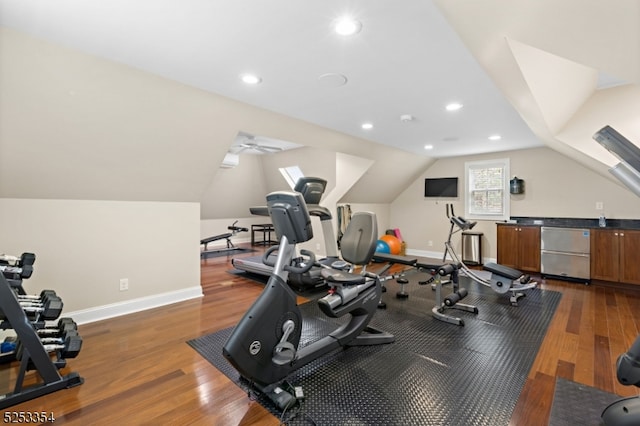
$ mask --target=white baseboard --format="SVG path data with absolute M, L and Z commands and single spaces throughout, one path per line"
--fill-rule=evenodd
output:
M 171 292 L 163 293 L 125 301 L 86 309 L 72 312 L 67 312 L 63 313 L 63 317 L 71 317 L 77 324 L 84 324 L 129 314 L 192 299 L 203 296 L 201 285 Z

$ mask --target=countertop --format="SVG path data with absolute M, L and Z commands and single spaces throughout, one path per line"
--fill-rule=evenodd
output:
M 498 225 L 511 225 L 515 224 L 526 225 L 547 226 L 573 228 L 599 228 L 599 218 L 560 218 L 538 217 L 511 217 L 511 220 L 507 222 L 497 222 Z M 640 230 L 640 220 L 632 219 L 606 219 L 606 227 L 602 229 L 636 229 Z

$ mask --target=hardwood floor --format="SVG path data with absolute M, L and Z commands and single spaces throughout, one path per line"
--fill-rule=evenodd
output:
M 84 385 L 60 391 L 11 407 L 5 411 L 52 412 L 56 419 L 55 424 L 82 425 L 144 424 L 163 425 L 278 425 L 280 421 L 255 402 L 184 342 L 188 340 L 234 325 L 262 290 L 262 285 L 228 273 L 232 268 L 229 256 L 202 260 L 203 298 L 81 326 L 79 330 L 84 340 L 82 352 L 76 359 L 71 359 L 65 371 L 77 371 L 85 380 Z M 547 279 L 541 284 L 541 288 L 561 291 L 563 296 L 527 380 L 512 417 L 511 425 L 548 425 L 556 377 L 561 377 L 623 396 L 638 395 L 638 388 L 620 386 L 615 377 L 615 361 L 618 355 L 626 351 L 640 331 L 640 292 L 595 285 L 590 286 Z M 0 382 L 9 392 L 15 382 L 16 366 L 4 365 L 0 371 Z

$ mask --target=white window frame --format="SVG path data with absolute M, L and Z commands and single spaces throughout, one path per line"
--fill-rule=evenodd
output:
M 481 161 L 465 162 L 465 218 L 475 220 L 493 220 L 498 221 L 510 219 L 510 199 L 509 188 L 510 162 L 507 157 L 502 159 L 489 160 Z M 498 167 L 503 168 L 502 197 L 502 212 L 498 213 L 480 212 L 471 208 L 473 200 L 472 189 L 470 186 L 470 171 L 476 169 L 491 168 Z
M 293 165 L 295 166 L 291 166 L 279 168 L 279 170 L 286 181 L 292 190 L 294 189 L 297 182 L 301 177 L 305 177 L 302 171 L 298 165 Z

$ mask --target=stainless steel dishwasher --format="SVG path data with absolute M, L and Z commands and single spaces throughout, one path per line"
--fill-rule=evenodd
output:
M 589 283 L 590 279 L 590 230 L 581 228 L 541 227 L 541 272 L 542 276 L 549 275 L 582 281 Z

